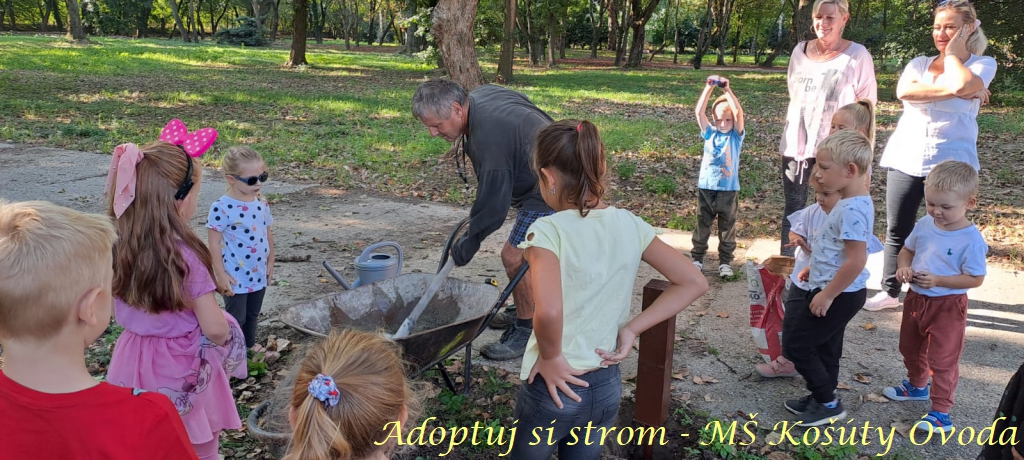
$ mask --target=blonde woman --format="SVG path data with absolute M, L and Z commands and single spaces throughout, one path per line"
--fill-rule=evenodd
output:
M 872 56 L 863 45 L 841 38 L 849 17 L 849 4 L 847 0 L 816 0 L 812 10 L 812 28 L 817 38 L 798 43 L 791 55 L 787 78 L 790 98 L 784 131 L 780 144 L 780 152 L 783 156 L 782 175 L 785 205 L 781 234 L 781 254 L 793 256 L 793 247 L 788 247 L 790 225 L 788 216 L 807 206 L 809 176 L 814 163 L 818 143 L 830 134 L 830 120 L 839 108 L 863 98 L 877 104 L 877 89 Z
M 887 211 L 887 226 L 882 291 L 867 301 L 864 308 L 871 311 L 898 307 L 902 284 L 895 275 L 898 255 L 915 224 L 917 212 L 924 197 L 924 182 L 932 168 L 944 160 L 962 161 L 980 169 L 977 148 L 978 127 L 976 118 L 981 105 L 987 104 L 990 94 L 987 88 L 996 74 L 995 59 L 983 55 L 987 42 L 973 5 L 967 0 L 947 0 L 940 3 L 935 11 L 932 35 L 938 56 L 918 56 L 908 64 L 897 85 L 897 97 L 902 100 L 904 109 L 896 129 L 889 139 L 879 165 L 888 168 L 886 193 Z

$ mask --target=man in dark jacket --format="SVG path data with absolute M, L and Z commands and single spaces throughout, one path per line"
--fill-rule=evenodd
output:
M 450 142 L 462 144 L 455 161 L 461 176 L 466 156 L 471 161 L 477 180 L 477 195 L 470 212 L 468 231 L 453 246 L 451 255 L 458 267 L 469 263 L 486 237 L 500 228 L 510 207 L 517 208 L 517 217 L 512 231 L 501 252 L 502 262 L 510 279 L 515 276 L 524 263 L 523 250 L 516 247 L 524 240 L 528 228 L 538 218 L 554 212 L 543 200 L 537 186 L 538 179 L 532 168 L 532 152 L 536 133 L 554 120 L 520 93 L 494 85 L 482 85 L 468 94 L 458 83 L 442 79 L 421 83 L 413 97 L 413 115 L 427 127 L 432 137 L 441 137 Z M 495 323 L 509 325 L 499 341 L 481 347 L 481 354 L 491 359 L 506 360 L 522 356 L 531 333 L 534 305 L 529 277 L 523 277 L 513 291 L 515 316 L 507 312 L 494 318 Z

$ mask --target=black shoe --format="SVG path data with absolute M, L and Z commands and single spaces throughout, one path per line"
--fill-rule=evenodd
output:
M 803 420 L 796 425 L 803 427 L 809 427 L 823 425 L 831 423 L 835 421 L 845 419 L 847 414 L 841 402 L 838 399 L 836 407 L 831 409 L 818 402 L 812 398 L 805 411 L 800 414 L 799 418 Z
M 785 401 L 785 408 L 795 415 L 799 415 L 807 410 L 809 403 L 813 400 L 812 395 L 808 395 L 798 399 L 793 399 Z
M 481 355 L 489 359 L 500 361 L 512 359 L 523 356 L 528 341 L 533 331 L 532 328 L 517 327 L 514 323 L 505 330 L 498 342 L 491 343 L 486 345 L 481 348 Z
M 498 313 L 494 316 L 488 326 L 493 329 L 505 329 L 517 320 L 517 311 L 514 304 L 511 304 L 505 307 L 504 311 Z

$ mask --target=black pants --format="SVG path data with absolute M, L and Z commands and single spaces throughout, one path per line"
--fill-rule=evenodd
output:
M 698 189 L 698 198 L 699 212 L 697 220 L 697 225 L 692 237 L 693 248 L 691 252 L 691 258 L 695 261 L 702 262 L 707 251 L 711 228 L 716 216 L 718 221 L 719 239 L 719 256 L 720 264 L 730 264 L 733 260 L 736 247 L 736 233 L 735 226 L 738 209 L 738 191 L 720 191 L 704 189 Z
M 782 178 L 785 201 L 784 215 L 781 224 L 781 241 L 780 254 L 793 257 L 795 249 L 785 247 L 789 242 L 789 234 L 791 226 L 788 217 L 792 214 L 806 207 L 808 200 L 808 188 L 811 171 L 815 163 L 815 159 L 811 158 L 806 160 L 806 164 L 791 158 L 784 157 L 782 163 Z
M 833 400 L 838 381 L 840 363 L 846 326 L 863 306 L 866 299 L 866 289 L 840 294 L 833 302 L 825 316 L 817 317 L 811 313 L 809 306 L 813 298 L 821 290 L 807 291 L 793 285 L 786 300 L 786 312 L 783 322 L 783 355 L 794 363 L 795 368 L 804 378 L 808 389 L 818 403 L 826 403 Z
M 261 310 L 266 288 L 254 292 L 245 294 L 235 294 L 230 297 L 224 297 L 225 303 L 225 309 L 235 318 L 242 330 L 245 340 L 247 348 L 251 348 L 255 345 L 256 339 L 256 332 L 259 314 Z
M 882 289 L 892 297 L 898 297 L 901 291 L 902 283 L 898 281 L 895 275 L 898 267 L 898 254 L 903 247 L 906 239 L 912 231 L 917 221 L 917 214 L 924 197 L 924 177 L 911 176 L 893 169 L 889 169 L 887 175 L 886 195 L 887 229 L 885 244 Z

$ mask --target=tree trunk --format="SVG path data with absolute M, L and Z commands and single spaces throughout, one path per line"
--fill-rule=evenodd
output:
M 801 40 L 809 40 L 815 38 L 814 33 L 811 28 L 812 22 L 811 18 L 812 14 L 813 0 L 797 0 L 799 1 L 793 13 L 793 17 L 789 36 L 785 42 L 778 45 L 766 59 L 761 67 L 772 67 L 774 60 L 781 52 L 787 52 Z
M 608 49 L 611 51 L 617 51 L 618 40 L 619 18 L 620 7 L 623 0 L 607 0 L 608 4 L 608 12 L 609 16 L 608 20 L 609 28 Z
M 553 68 L 557 66 L 555 51 L 558 42 L 557 33 L 557 20 L 555 16 L 555 13 L 551 7 L 549 7 L 547 13 L 547 29 L 548 35 L 547 60 L 547 68 Z
M 68 37 L 77 42 L 88 42 L 88 40 L 81 19 L 78 0 L 66 0 L 68 15 Z M 14 16 L 11 14 L 12 30 L 14 25 Z
M 679 44 L 679 29 L 678 22 L 679 8 L 679 4 L 680 0 L 675 0 L 675 8 L 673 24 L 674 24 L 674 38 L 673 45 L 674 51 L 673 60 L 673 64 L 678 64 Z
M 503 27 L 503 38 L 501 44 L 497 78 L 498 82 L 504 84 L 508 84 L 514 82 L 513 71 L 515 40 L 515 24 L 517 16 L 517 0 L 504 0 L 505 11 L 505 15 Z
M 659 4 L 660 0 L 648 0 L 647 6 L 643 5 L 642 0 L 630 0 L 632 18 L 631 23 L 631 27 L 633 31 L 633 42 L 627 62 L 626 67 L 633 68 L 637 68 L 641 67 L 643 59 L 643 53 L 645 42 L 645 31 L 646 25 Z
M 725 50 L 728 43 L 728 36 L 731 25 L 731 16 L 735 0 L 719 0 L 717 19 L 717 27 L 718 49 L 716 64 L 721 66 L 725 65 Z
M 193 41 L 197 41 L 201 38 L 205 38 L 202 29 L 202 25 L 200 16 L 198 13 L 196 5 L 196 0 L 189 0 L 189 8 L 190 20 L 194 25 L 192 37 Z
M 703 58 L 708 48 L 708 43 L 711 41 L 709 36 L 713 25 L 713 0 L 707 0 L 707 3 L 703 23 L 698 34 L 697 42 L 695 48 L 695 54 L 691 62 L 694 69 L 701 69 Z
M 304 65 L 308 65 L 306 58 L 306 43 L 308 12 L 308 0 L 293 0 L 293 28 L 291 50 L 289 59 L 285 66 L 294 67 Z
M 417 44 L 418 37 L 415 35 L 419 27 L 415 24 L 410 24 L 406 27 L 405 34 L 405 45 L 403 49 L 398 52 L 409 55 L 419 51 Z M 416 0 L 406 0 L 405 8 L 403 14 L 406 19 L 416 16 L 417 4 Z
M 359 27 L 361 22 L 361 17 L 359 14 L 359 4 L 358 0 L 352 0 L 352 24 L 353 30 L 351 34 L 354 38 L 355 46 L 358 47 L 361 39 L 359 31 Z
M 280 0 L 276 0 L 273 4 L 273 12 L 271 18 L 271 25 L 268 39 L 270 43 L 274 43 L 276 40 L 278 35 L 280 20 Z
M 627 26 L 631 21 L 631 9 L 627 8 L 622 8 L 622 17 L 618 26 L 619 35 L 616 39 L 616 53 L 613 65 L 617 67 L 621 66 L 624 58 L 625 58 L 626 46 L 629 30 Z
M 468 92 L 483 84 L 484 80 L 477 58 L 473 33 L 476 13 L 479 0 L 440 0 L 434 10 L 432 20 L 432 30 L 439 48 L 439 53 L 444 62 L 449 78 L 461 84 Z
M 742 22 L 737 28 L 735 36 L 732 57 L 732 63 L 736 65 L 738 58 L 738 52 L 740 44 L 742 27 Z
M 168 4 L 171 10 L 172 16 L 174 20 L 176 28 L 179 33 L 184 41 L 189 43 L 189 37 L 185 30 L 179 13 L 177 1 L 175 0 L 168 0 Z M 69 3 L 76 0 L 67 0 Z

